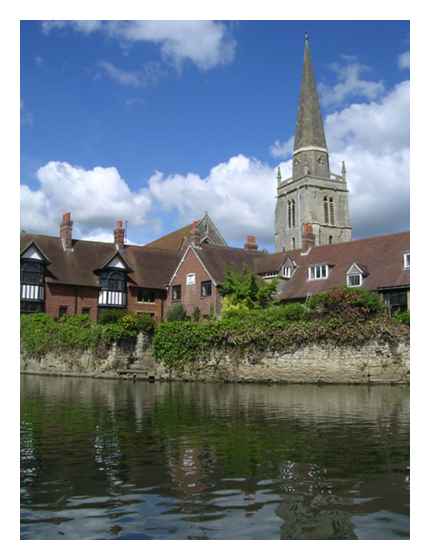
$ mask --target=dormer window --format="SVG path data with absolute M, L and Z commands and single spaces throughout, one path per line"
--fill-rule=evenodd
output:
M 403 254 L 403 265 L 404 269 L 410 270 L 410 252 L 408 252 Z
M 353 263 L 346 273 L 346 283 L 348 287 L 361 287 L 365 273 L 365 268 Z
M 308 272 L 308 280 L 312 280 L 327 279 L 328 277 L 328 265 L 326 264 L 321 264 L 317 265 L 313 265 L 309 267 Z
M 264 273 L 263 278 L 268 279 L 276 278 L 278 276 L 278 272 L 274 271 L 272 272 Z
M 127 303 L 127 276 L 125 271 L 108 268 L 102 271 L 100 277 L 100 284 L 101 288 L 98 301 L 99 306 L 106 307 L 126 307 Z

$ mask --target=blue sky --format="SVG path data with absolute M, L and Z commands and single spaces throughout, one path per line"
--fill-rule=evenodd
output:
M 309 32 L 314 66 L 320 91 L 333 172 L 337 172 L 342 158 L 346 161 L 350 190 L 354 238 L 409 228 L 409 23 L 399 21 L 323 21 L 244 21 L 232 22 L 21 22 L 21 225 L 28 230 L 56 234 L 61 212 L 71 210 L 75 221 L 75 236 L 109 240 L 115 218 L 128 220 L 128 237 L 132 242 L 143 243 L 199 217 L 206 209 L 230 243 L 240 246 L 246 234 L 256 233 L 261 245 L 272 248 L 276 166 L 280 163 L 284 176 L 288 174 L 302 67 L 304 31 Z

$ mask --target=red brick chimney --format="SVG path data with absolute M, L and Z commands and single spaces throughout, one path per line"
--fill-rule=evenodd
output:
M 258 244 L 257 246 L 256 236 L 252 235 L 247 235 L 246 237 L 246 241 L 244 245 L 244 249 L 249 250 L 254 250 L 254 251 L 258 250 Z
M 197 221 L 193 221 L 191 228 L 190 237 L 190 243 L 197 246 L 200 245 L 201 240 L 200 233 L 198 229 L 198 226 L 199 222 Z
M 122 249 L 124 248 L 125 240 L 125 231 L 124 224 L 123 220 L 117 220 L 116 222 L 116 226 L 114 230 L 114 242 L 117 248 L 118 249 Z
M 313 229 L 312 224 L 306 223 L 303 226 L 302 249 L 305 253 L 306 252 L 315 246 L 315 234 L 313 233 Z
M 71 219 L 71 214 L 72 213 L 68 212 L 63 214 L 62 221 L 60 225 L 60 237 L 62 245 L 64 251 L 71 250 L 73 249 L 72 244 L 72 233 L 73 223 Z

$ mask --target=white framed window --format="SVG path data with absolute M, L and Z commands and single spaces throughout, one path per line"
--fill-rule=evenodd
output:
M 263 276 L 263 278 L 268 279 L 272 278 L 276 278 L 278 275 L 278 273 L 276 272 L 268 272 L 270 273 L 265 273 Z
M 317 265 L 313 265 L 309 267 L 308 272 L 308 280 L 315 280 L 324 279 L 328 278 L 328 265 L 326 264 L 321 264 Z
M 404 269 L 410 269 L 410 252 L 408 252 L 403 254 L 403 265 Z
M 188 273 L 186 277 L 186 286 L 195 285 L 196 281 L 196 274 L 194 273 Z
M 359 273 L 353 273 L 347 275 L 347 286 L 350 287 L 358 287 L 362 285 L 363 276 Z

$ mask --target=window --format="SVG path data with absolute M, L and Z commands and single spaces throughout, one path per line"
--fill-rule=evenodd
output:
M 291 228 L 292 223 L 291 216 L 291 201 L 288 201 L 288 228 Z
M 174 285 L 176 286 L 172 286 L 172 300 L 175 301 L 181 300 L 181 285 Z
M 101 286 L 104 290 L 115 291 L 125 291 L 126 285 L 126 280 L 125 273 L 121 271 L 115 271 L 107 270 L 102 273 L 101 278 Z
M 333 225 L 334 225 L 335 221 L 334 216 L 334 203 L 333 198 L 331 198 L 329 199 L 330 205 L 330 224 Z
M 90 315 L 90 310 L 92 309 L 88 307 L 84 307 L 83 309 L 82 307 L 81 314 L 87 315 Z
M 295 249 L 296 247 L 295 237 L 293 237 L 292 240 L 292 249 Z
M 21 265 L 21 283 L 31 285 L 43 285 L 43 263 L 39 262 L 31 261 L 23 261 Z
M 293 271 L 293 267 L 291 266 L 284 266 L 282 270 L 282 275 L 286 278 L 291 278 Z
M 145 288 L 139 288 L 137 294 L 137 301 L 140 303 L 154 303 L 156 298 L 156 294 L 154 290 L 150 290 Z
M 410 269 L 410 253 L 408 252 L 403 254 L 403 263 L 404 269 Z
M 333 244 L 333 236 L 331 235 L 330 234 L 329 239 L 328 241 L 330 245 Z
M 196 274 L 194 273 L 188 273 L 186 277 L 186 284 L 187 286 L 191 285 L 195 285 L 196 281 Z
M 351 274 L 347 275 L 347 286 L 350 287 L 357 287 L 361 286 L 362 282 L 362 274 L 356 273 L 355 274 Z
M 329 222 L 329 214 L 328 205 L 328 201 L 327 197 L 324 197 L 323 201 L 325 202 L 323 203 L 324 209 L 324 221 L 327 225 Z
M 384 294 L 384 302 L 388 307 L 391 315 L 396 314 L 394 313 L 408 310 L 407 295 L 406 291 L 391 291 L 393 292 L 388 292 Z
M 20 309 L 21 313 L 39 313 L 44 311 L 44 302 L 42 301 L 36 301 L 22 300 L 21 298 L 21 304 Z
M 201 284 L 201 297 L 208 297 L 212 295 L 212 283 L 209 279 L 209 281 L 202 281 Z
M 289 201 L 288 202 L 288 228 L 294 228 L 296 225 L 295 200 L 291 200 Z
M 66 315 L 67 315 L 68 306 L 60 306 L 59 309 L 58 314 L 58 318 L 60 318 Z
M 276 278 L 278 275 L 278 273 L 276 272 L 268 272 L 263 275 L 263 278 L 268 279 L 272 278 Z
M 321 265 L 313 265 L 309 267 L 308 272 L 308 279 L 310 280 L 325 279 L 328 277 L 328 267 L 325 263 Z

